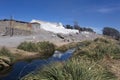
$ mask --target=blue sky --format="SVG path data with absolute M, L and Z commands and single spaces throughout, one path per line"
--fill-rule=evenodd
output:
M 103 28 L 103 27 L 108 26 L 113 27 L 119 30 L 120 32 L 120 0 L 0 0 L 0 19 L 9 18 L 10 18 L 11 15 L 14 16 L 14 19 L 27 21 L 31 21 L 32 19 L 36 19 L 45 21 L 56 22 L 61 22 L 64 24 L 69 24 L 73 25 L 74 21 L 76 21 L 78 22 L 80 26 L 85 27 L 91 27 L 97 31 L 99 34 Z

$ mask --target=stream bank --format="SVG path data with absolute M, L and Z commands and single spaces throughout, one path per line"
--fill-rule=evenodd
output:
M 37 68 L 43 68 L 41 67 L 50 63 L 53 63 L 58 61 L 59 62 L 64 61 L 70 58 L 70 57 L 75 50 L 76 49 L 69 49 L 71 50 L 67 50 L 67 51 L 63 53 L 58 51 L 55 51 L 54 55 L 47 59 L 36 59 L 29 61 L 20 61 L 16 63 L 12 66 L 10 67 L 12 68 L 10 72 L 6 73 L 5 76 L 0 78 L 2 80 L 15 80 L 19 79 L 32 71 L 37 70 Z

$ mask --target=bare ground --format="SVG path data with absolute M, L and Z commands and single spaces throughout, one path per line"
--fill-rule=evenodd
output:
M 7 36 L 0 36 L 0 46 L 11 47 L 17 47 L 21 42 L 28 41 L 38 42 L 41 41 L 47 41 L 51 42 L 56 45 L 59 46 L 72 42 L 79 42 L 85 40 L 92 40 L 96 38 L 102 36 L 94 33 L 81 33 L 83 32 L 76 34 L 59 34 L 65 38 L 63 39 L 61 39 L 61 38 L 57 36 L 57 34 L 43 30 L 41 30 L 37 32 L 33 32 L 35 33 L 28 35 L 30 36 L 11 36 L 13 37 Z

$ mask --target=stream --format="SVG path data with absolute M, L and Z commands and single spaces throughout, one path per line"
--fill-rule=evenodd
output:
M 10 68 L 5 70 L 5 72 L 0 72 L 0 80 L 18 80 L 22 77 L 35 70 L 39 68 L 43 68 L 41 67 L 50 63 L 57 62 L 65 61 L 69 59 L 74 51 L 75 51 L 75 49 L 71 49 L 69 50 L 65 51 L 67 52 L 62 53 L 58 51 L 55 51 L 55 52 L 52 57 L 51 57 L 47 59 L 41 59 L 43 60 L 39 59 L 35 59 L 29 62 L 27 61 L 21 61 L 16 63 Z

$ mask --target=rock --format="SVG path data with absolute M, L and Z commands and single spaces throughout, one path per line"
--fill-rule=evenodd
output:
M 9 67 L 9 64 L 6 63 L 2 60 L 0 60 L 0 66 L 1 64 L 2 68 Z
M 0 60 L 2 60 L 6 63 L 9 64 L 11 64 L 11 61 L 9 57 L 1 56 L 0 55 Z
M 10 66 L 11 62 L 11 61 L 8 57 L 0 56 L 0 64 L 3 68 L 8 67 Z

